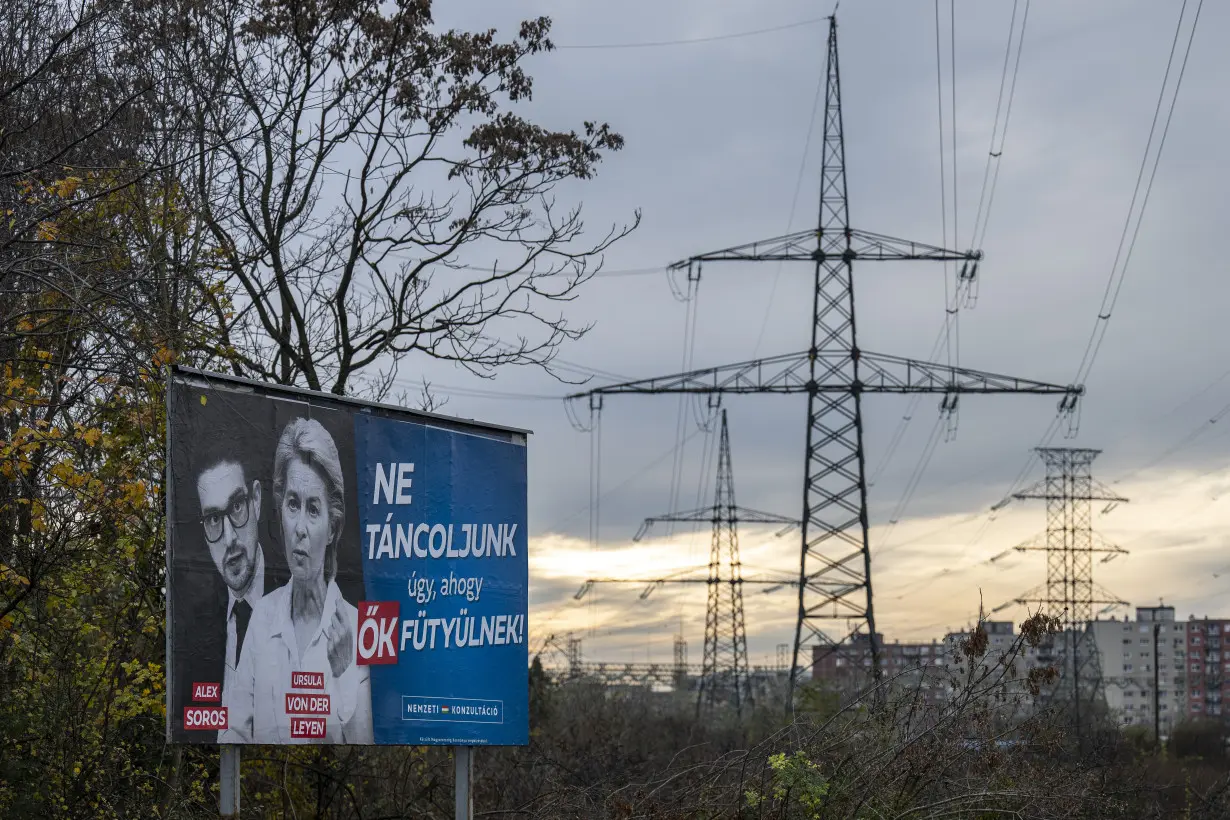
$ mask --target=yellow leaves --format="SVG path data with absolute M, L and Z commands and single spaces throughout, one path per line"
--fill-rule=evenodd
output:
M 74 194 L 83 181 L 80 177 L 73 176 L 69 176 L 53 182 L 51 189 L 56 195 L 63 199 L 68 199 Z
M 38 500 L 33 500 L 30 505 L 30 527 L 37 532 L 42 533 L 46 532 L 47 528 L 47 523 L 46 518 L 47 514 L 47 510 L 44 504 Z
M 7 565 L 0 563 L 0 579 L 2 579 L 7 583 L 13 584 L 19 586 L 29 586 L 29 579 L 19 573 Z
M 49 220 L 43 220 L 38 223 L 36 230 L 36 240 L 41 241 L 49 242 L 55 241 L 59 234 L 59 227 L 56 222 Z
M 83 442 L 92 447 L 96 446 L 102 437 L 102 432 L 97 428 L 91 427 L 79 433 L 80 438 Z
M 153 363 L 156 368 L 160 369 L 174 362 L 178 357 L 176 353 L 164 346 L 160 346 L 153 356 Z
M 121 485 L 121 497 L 123 501 L 135 507 L 145 505 L 149 499 L 148 489 L 145 481 L 139 480 Z

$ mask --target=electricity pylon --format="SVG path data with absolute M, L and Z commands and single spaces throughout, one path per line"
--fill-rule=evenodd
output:
M 798 609 L 787 698 L 789 708 L 800 668 L 799 656 L 805 641 L 815 640 L 831 650 L 866 627 L 875 680 L 880 676 L 880 650 L 874 615 L 869 544 L 862 397 L 865 393 L 929 393 L 941 395 L 940 411 L 952 418 L 962 393 L 1024 393 L 1061 395 L 1060 413 L 1071 414 L 1084 387 L 1057 385 L 864 351 L 857 344 L 852 271 L 854 261 L 928 260 L 961 262 L 960 278 L 973 282 L 982 252 L 951 250 L 854 228 L 849 225 L 836 20 L 830 16 L 824 115 L 819 217 L 817 228 L 690 257 L 669 267 L 699 278 L 703 262 L 799 262 L 814 265 L 813 309 L 809 324 L 810 345 L 805 351 L 661 377 L 610 385 L 568 396 L 569 401 L 589 397 L 591 413 L 600 412 L 605 394 L 704 393 L 805 393 L 808 398 L 804 454 L 802 530 Z M 830 636 L 821 625 L 845 620 L 844 635 Z
M 1126 603 L 1093 582 L 1093 554 L 1105 553 L 1102 563 L 1127 552 L 1093 532 L 1091 501 L 1122 503 L 1128 501 L 1092 478 L 1091 463 L 1101 451 L 1081 448 L 1037 448 L 1046 468 L 1046 475 L 1040 482 L 1012 495 L 1017 499 L 1040 499 L 1046 502 L 1047 527 L 1045 534 L 1016 547 L 1017 551 L 1044 551 L 1047 555 L 1047 577 L 1044 594 L 1036 598 L 1027 593 L 1016 602 L 1040 606 L 1045 613 L 1058 619 L 1063 627 L 1060 651 L 1061 673 L 1071 681 L 1073 719 L 1079 744 L 1081 737 L 1081 701 L 1093 705 L 1102 692 L 1101 666 L 1095 643 L 1089 633 L 1095 605 L 1122 605 Z
M 655 522 L 711 522 L 712 534 L 707 583 L 708 594 L 703 661 L 697 704 L 698 712 L 702 705 L 710 708 L 720 699 L 728 697 L 740 716 L 744 705 L 751 700 L 743 595 L 743 580 L 738 537 L 738 522 L 785 524 L 782 534 L 800 523 L 798 519 L 736 506 L 727 412 L 722 409 L 718 461 L 714 502 L 712 506 L 683 512 L 674 512 L 647 518 L 633 540 L 639 541 Z M 778 580 L 765 582 L 775 584 L 790 583 Z M 727 570 L 723 579 L 723 562 Z

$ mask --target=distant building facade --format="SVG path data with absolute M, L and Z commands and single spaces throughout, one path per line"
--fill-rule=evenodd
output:
M 1173 607 L 1137 607 L 1135 620 L 1096 620 L 1090 624 L 1100 658 L 1103 684 L 1107 706 L 1121 726 L 1142 726 L 1165 737 L 1188 715 L 1186 662 L 1189 639 L 1189 625 L 1176 621 Z
M 1094 620 L 1079 639 L 1082 669 L 1092 668 L 1099 675 L 1106 708 L 1121 727 L 1140 726 L 1165 738 L 1184 720 L 1206 718 L 1230 721 L 1230 618 L 1189 617 L 1188 621 L 1177 621 L 1172 606 L 1136 607 L 1134 618 Z M 942 640 L 927 642 L 880 641 L 883 676 L 898 688 L 908 687 L 918 691 L 926 702 L 942 702 L 969 679 L 969 659 L 961 650 L 971 631 L 949 631 Z M 1064 632 L 1032 648 L 1020 640 L 1011 621 L 984 621 L 981 625 L 987 634 L 987 645 L 974 674 L 1003 669 L 1000 694 L 1019 704 L 1025 702 L 1026 683 L 1030 670 L 1051 665 L 1067 676 L 1066 661 L 1071 633 Z M 813 647 L 812 680 L 840 692 L 858 692 L 871 681 L 870 642 L 866 635 L 857 635 L 839 647 Z

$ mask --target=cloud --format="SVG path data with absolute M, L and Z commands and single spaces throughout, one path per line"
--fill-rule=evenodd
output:
M 1230 293 L 1218 240 L 1230 202 L 1230 168 L 1219 162 L 1230 111 L 1220 80 L 1227 60 L 1213 36 L 1230 24 L 1230 7 L 1206 5 L 1150 203 L 1103 346 L 1091 374 L 1077 438 L 1054 443 L 1103 448 L 1094 473 L 1132 500 L 1094 521 L 1132 554 L 1097 567 L 1098 579 L 1128 601 L 1152 604 L 1160 595 L 1194 611 L 1220 611 L 1221 579 L 1212 578 L 1225 547 L 1226 426 L 1206 423 L 1230 402 L 1222 315 Z M 1145 2 L 1033 5 L 988 231 L 977 306 L 961 312 L 954 352 L 962 365 L 1064 384 L 1073 377 L 1089 338 L 1121 235 L 1164 67 L 1177 9 Z M 553 127 L 576 127 L 583 118 L 608 120 L 629 139 L 627 149 L 608 158 L 596 179 L 563 192 L 584 201 L 587 223 L 597 232 L 643 207 L 645 224 L 607 256 L 608 269 L 642 268 L 813 224 L 818 187 L 819 131 L 813 134 L 793 222 L 788 221 L 825 46 L 821 26 L 738 40 L 655 49 L 562 51 L 534 58 L 534 118 Z M 702 591 L 661 589 L 642 602 L 635 587 L 604 590 L 587 601 L 570 601 L 584 576 L 705 568 L 708 533 L 632 546 L 629 539 L 646 515 L 710 502 L 712 438 L 697 433 L 674 461 L 681 408 L 675 396 L 617 397 L 606 401 L 599 440 L 571 429 L 560 403 L 455 396 L 443 411 L 530 428 L 530 491 L 536 630 L 587 632 L 586 655 L 668 658 L 681 614 L 693 661 L 700 659 Z M 870 493 L 879 628 L 892 637 L 931 637 L 1042 582 L 1046 563 L 1038 553 L 987 561 L 1046 526 L 1041 503 L 1015 504 L 989 520 L 988 509 L 1008 491 L 1055 413 L 1052 397 L 968 396 L 961 400 L 958 438 L 939 446 L 897 526 L 887 533 L 936 417 L 938 396 L 923 397 Z M 868 3 L 842 8 L 840 35 L 851 220 L 856 226 L 928 241 L 941 241 L 933 22 L 930 8 Z M 806 266 L 706 265 L 696 303 L 695 366 L 709 366 L 808 347 L 811 275 Z M 761 8 L 631 1 L 615 6 L 529 2 L 439 6 L 441 24 L 506 31 L 521 17 L 551 12 L 558 43 L 586 43 L 694 37 L 786 23 L 816 16 L 815 4 L 792 0 Z M 592 333 L 560 353 L 569 362 L 636 378 L 673 373 L 682 367 L 686 305 L 674 300 L 664 276 L 599 277 L 567 311 L 571 320 L 597 323 Z M 803 396 L 729 397 L 737 499 L 744 505 L 788 514 L 800 510 L 805 412 Z M 958 205 L 963 244 L 974 219 L 1000 79 L 1010 3 L 959 7 L 957 26 Z M 943 266 L 859 264 L 855 270 L 860 338 L 866 349 L 926 358 L 944 319 Z M 763 658 L 794 635 L 790 595 L 745 595 L 752 653 Z M 434 362 L 406 363 L 441 383 L 540 395 L 575 391 L 531 370 L 509 371 L 486 383 Z M 868 465 L 878 470 L 908 404 L 900 397 L 868 396 L 864 403 Z M 770 568 L 798 567 L 797 535 L 746 548 Z M 595 474 L 602 503 L 590 510 Z M 684 435 L 697 429 L 684 407 Z M 597 518 L 598 546 L 587 544 Z

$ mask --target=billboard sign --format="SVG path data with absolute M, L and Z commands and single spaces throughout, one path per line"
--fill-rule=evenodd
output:
M 167 740 L 175 743 L 450 745 L 523 745 L 528 743 L 528 605 L 526 432 L 183 369 L 175 369 L 169 379 L 167 402 Z

